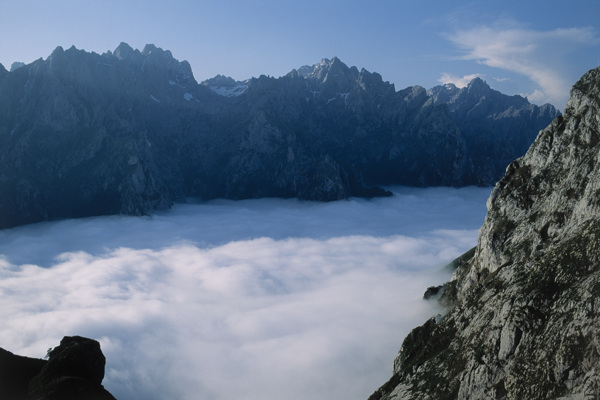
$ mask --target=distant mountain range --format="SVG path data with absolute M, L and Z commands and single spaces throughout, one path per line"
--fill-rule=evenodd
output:
M 263 197 L 295 197 L 311 200 L 329 201 L 355 196 L 385 196 L 384 185 L 494 185 L 511 161 L 524 154 L 539 132 L 559 114 L 552 105 L 534 106 L 523 97 L 502 95 L 478 78 L 462 89 L 449 84 L 426 90 L 418 85 L 398 91 L 378 74 L 347 66 L 337 58 L 298 68 L 279 78 L 262 76 L 239 82 L 221 75 L 198 84 L 188 62 L 175 60 L 170 52 L 148 44 L 141 52 L 122 42 L 115 51 L 100 54 L 58 47 L 46 60 L 40 59 L 28 65 L 13 64 L 10 72 L 0 65 L 0 228 L 45 220 L 120 213 L 140 215 L 168 207 L 189 197 L 241 199 Z

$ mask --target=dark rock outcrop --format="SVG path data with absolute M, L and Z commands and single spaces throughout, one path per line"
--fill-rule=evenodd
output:
M 58 48 L 45 60 L 41 59 L 9 72 L 0 67 L 0 229 L 38 221 L 119 213 L 141 215 L 165 208 L 188 197 L 215 198 L 295 197 L 327 201 L 356 196 L 386 195 L 383 185 L 493 185 L 509 162 L 522 154 L 540 129 L 556 115 L 553 106 L 536 107 L 520 97 L 505 96 L 474 80 L 467 91 L 458 91 L 442 102 L 441 96 L 417 86 L 398 91 L 378 74 L 347 66 L 336 58 L 296 70 L 280 78 L 261 76 L 241 83 L 220 75 L 198 85 L 187 62 L 175 60 L 170 52 L 148 44 L 141 52 L 122 42 L 115 51 L 100 55 L 72 48 Z
M 30 380 L 38 374 L 46 363 L 46 360 L 30 358 L 16 355 L 6 350 L 0 348 L 0 398 L 5 399 L 13 399 L 17 400 L 29 398 L 28 393 Z
M 112 400 L 116 399 L 101 385 L 104 376 L 105 358 L 101 351 L 99 343 L 94 340 L 76 336 L 63 338 L 59 346 L 48 352 L 48 360 L 36 359 L 15 355 L 0 348 L 0 398 L 10 400 Z
M 563 116 L 559 116 L 541 132 L 525 156 L 511 163 L 488 199 L 488 212 L 475 249 L 454 263 L 455 270 L 452 280 L 446 285 L 440 299 L 449 309 L 443 318 L 431 319 L 407 336 L 395 361 L 393 378 L 374 393 L 371 399 L 547 399 L 593 399 L 600 397 L 600 254 L 600 67 L 586 73 L 573 87 Z

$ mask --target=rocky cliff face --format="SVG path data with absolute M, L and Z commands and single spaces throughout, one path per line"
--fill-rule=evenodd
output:
M 94 340 L 75 336 L 73 337 L 64 337 L 59 346 L 48 352 L 48 360 L 36 359 L 15 355 L 5 350 L 0 348 L 0 398 L 10 400 L 80 400 L 84 399 L 105 400 L 116 400 L 101 384 L 104 377 L 105 363 L 105 358 L 100 349 L 99 343 Z
M 519 97 L 510 97 L 491 90 L 483 81 L 474 81 L 466 91 L 426 90 L 417 86 L 398 91 L 378 74 L 347 66 L 336 58 L 294 70 L 282 78 L 258 77 L 241 83 L 220 75 L 198 85 L 187 62 L 174 59 L 171 53 L 149 44 L 140 52 L 123 43 L 114 51 L 100 55 L 79 50 L 58 48 L 46 59 L 8 71 L 0 67 L 0 228 L 44 220 L 119 213 L 138 215 L 164 208 L 189 196 L 212 198 L 296 197 L 314 200 L 334 200 L 355 196 L 385 195 L 382 185 L 493 185 L 508 163 L 523 153 L 539 130 L 558 113 L 552 106 L 536 107 Z
M 600 299 L 600 67 L 587 73 L 574 85 L 563 116 L 557 117 L 537 138 L 525 156 L 511 163 L 488 199 L 488 213 L 480 232 L 477 247 L 454 263 L 457 267 L 452 280 L 446 285 L 440 300 L 450 308 L 446 316 L 430 319 L 406 338 L 395 361 L 393 378 L 372 395 L 371 399 L 429 399 L 462 398 L 518 399 L 531 398 L 590 399 L 600 397 Z

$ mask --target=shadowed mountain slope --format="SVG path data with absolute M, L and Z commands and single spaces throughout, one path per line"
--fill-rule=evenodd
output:
M 122 42 L 114 52 L 99 54 L 59 47 L 45 60 L 41 59 L 10 71 L 0 68 L 0 228 L 38 221 L 118 213 L 140 215 L 165 208 L 188 197 L 217 198 L 295 197 L 326 202 L 354 196 L 386 195 L 383 185 L 493 185 L 502 175 L 508 163 L 523 154 L 538 132 L 558 114 L 552 106 L 537 107 L 518 96 L 505 96 L 489 88 L 483 81 L 475 80 L 464 90 L 444 94 L 449 100 L 441 100 L 444 87 L 427 90 L 417 86 L 398 91 L 378 74 L 347 66 L 336 58 L 300 68 L 280 78 L 262 76 L 239 83 L 222 75 L 198 84 L 187 61 L 177 61 L 170 52 L 149 44 L 140 52 Z

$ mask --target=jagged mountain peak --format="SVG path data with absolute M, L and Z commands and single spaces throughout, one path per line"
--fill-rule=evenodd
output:
M 490 89 L 490 87 L 485 80 L 484 80 L 480 77 L 475 77 L 467 84 L 467 88 L 471 90 L 485 90 Z
M 168 62 L 174 59 L 171 51 L 167 50 L 163 50 L 162 48 L 158 47 L 153 44 L 146 44 L 144 48 L 141 53 L 143 56 L 151 58 L 161 58 Z
M 61 46 L 57 46 L 51 53 L 47 58 L 46 61 L 47 62 L 51 64 L 54 61 L 61 58 L 64 54 L 64 48 Z
M 115 50 L 113 54 L 116 57 L 120 60 L 128 60 L 132 58 L 135 54 L 137 52 L 128 44 L 124 42 L 121 42 L 117 48 Z
M 468 94 L 472 96 L 482 96 L 494 90 L 490 87 L 486 81 L 479 77 L 475 77 L 467 85 L 461 88 L 457 87 L 454 83 L 447 83 L 433 87 L 428 90 L 428 95 L 432 96 L 436 102 L 449 102 L 453 98 L 459 95 L 463 95 Z
M 158 71 L 167 71 L 160 74 L 167 75 L 169 82 L 176 82 L 187 86 L 197 84 L 193 76 L 191 66 L 186 60 L 180 61 L 174 58 L 171 51 L 163 49 L 153 44 L 146 44 L 141 52 L 137 49 L 134 50 L 131 46 L 124 42 L 121 42 L 112 55 L 120 61 L 125 62 L 129 62 L 144 71 L 151 69 Z M 111 55 L 110 51 L 107 55 Z
M 328 58 L 323 58 L 317 63 L 316 63 L 309 67 L 312 68 L 314 72 L 315 71 L 321 69 L 330 69 L 334 64 L 342 65 L 346 66 L 345 65 L 338 57 L 335 56 L 330 59 Z
M 382 76 L 378 73 L 374 72 L 372 73 L 368 71 L 363 67 L 358 75 L 357 80 L 360 87 L 364 90 L 376 90 L 378 89 L 387 90 L 382 87 L 387 84 L 394 92 L 395 90 L 395 86 L 386 81 L 384 81 Z
M 304 66 L 298 68 L 291 71 L 289 74 L 296 74 L 305 78 L 309 76 L 313 71 L 313 67 L 308 65 L 304 65 Z
M 330 79 L 336 75 L 346 75 L 350 70 L 355 75 L 357 75 L 358 71 L 356 67 L 349 67 L 338 58 L 334 56 L 332 59 L 324 58 L 321 61 L 311 66 L 307 65 L 301 67 L 296 70 L 299 75 L 305 78 L 311 79 L 315 79 L 320 81 L 324 81 L 329 78 Z
M 243 81 L 237 81 L 230 77 L 219 74 L 214 77 L 201 82 L 201 85 L 208 87 L 212 92 L 225 97 L 235 97 L 239 96 L 244 93 L 248 87 L 249 80 Z
M 335 65 L 347 67 L 345 63 L 344 63 L 336 56 L 335 56 L 330 59 L 326 58 L 323 58 L 317 65 L 321 67 L 330 68 Z
M 152 44 L 146 44 L 141 52 L 137 49 L 133 49 L 130 45 L 122 41 L 119 46 L 115 50 L 113 54 L 116 57 L 120 60 L 123 61 L 131 60 L 135 58 L 140 59 L 150 59 L 170 61 L 174 59 L 172 54 L 170 50 L 165 50 Z
M 88 52 L 83 49 L 79 49 L 73 45 L 65 50 L 62 46 L 57 46 L 47 58 L 45 61 L 51 65 L 55 62 L 62 63 L 66 63 L 75 64 L 79 62 L 84 59 L 88 59 L 92 57 L 98 56 L 99 55 L 93 52 Z M 16 66 L 15 69 L 21 68 Z M 24 64 L 20 67 L 27 65 Z
M 78 55 L 85 57 L 89 55 L 83 50 L 79 50 L 73 46 L 72 46 L 66 50 L 61 46 L 57 46 L 47 58 L 44 62 L 54 73 L 59 73 L 62 71 L 73 68 L 78 61 Z
M 465 94 L 465 92 L 467 96 L 477 97 L 492 96 L 500 97 L 504 96 L 499 91 L 492 89 L 486 81 L 479 77 L 474 77 L 461 92 L 461 94 Z M 527 98 L 521 97 L 522 100 L 528 103 Z
M 11 72 L 26 65 L 25 63 L 21 62 L 13 62 L 10 68 L 10 70 Z
M 349 67 L 338 58 L 334 56 L 331 60 L 328 59 L 324 59 L 319 63 L 315 65 L 315 71 L 313 72 L 318 78 L 323 77 L 323 79 L 327 79 L 330 74 L 345 74 L 349 71 Z
M 506 95 L 497 90 L 492 88 L 485 80 L 479 77 L 476 77 L 467 84 L 467 86 L 459 90 L 459 95 L 463 95 L 475 97 L 480 97 L 487 96 L 495 102 L 500 102 L 505 101 L 508 99 L 521 105 L 530 104 L 527 98 L 519 95 Z
M 219 74 L 214 77 L 201 82 L 201 84 L 203 84 L 208 86 L 212 85 L 229 86 L 238 83 L 236 80 L 231 77 Z
M 147 55 L 151 53 L 151 52 L 155 50 L 159 50 L 162 51 L 162 49 L 158 48 L 153 44 L 146 44 L 141 53 L 141 54 L 146 56 Z
M 62 53 L 64 52 L 64 48 L 61 46 L 57 46 L 50 55 L 51 58 L 53 55 L 57 55 Z
M 304 66 L 287 75 L 291 76 L 295 73 L 307 80 L 312 88 L 311 90 L 319 90 L 323 89 L 328 96 L 337 93 L 346 93 L 350 92 L 352 87 L 356 85 L 359 75 L 359 71 L 355 66 L 349 67 L 337 57 L 333 57 L 332 59 L 324 58 L 318 63 L 311 66 Z
M 458 88 L 453 84 L 447 84 L 434 87 L 427 91 L 435 104 L 447 104 L 451 111 L 461 118 L 473 113 L 486 113 L 494 116 L 494 118 L 505 116 L 508 109 L 510 109 L 514 112 L 538 112 L 534 110 L 542 111 L 553 118 L 559 114 L 558 110 L 551 105 L 545 105 L 542 107 L 537 107 L 530 103 L 525 97 L 518 95 L 506 95 L 490 87 L 486 81 L 478 77 L 470 81 L 468 85 L 462 88 Z

